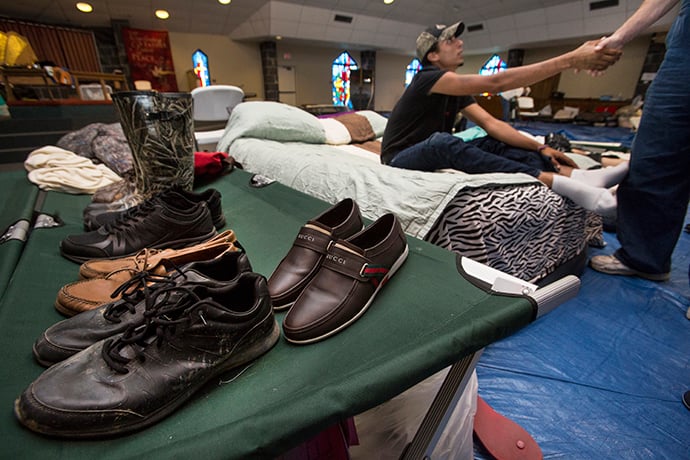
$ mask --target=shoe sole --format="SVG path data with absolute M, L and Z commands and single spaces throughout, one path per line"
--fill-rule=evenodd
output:
M 156 245 L 139 248 L 129 253 L 118 255 L 114 255 L 102 257 L 84 256 L 77 256 L 65 253 L 62 247 L 60 247 L 60 254 L 67 259 L 77 263 L 81 264 L 90 260 L 99 259 L 107 259 L 111 260 L 135 255 L 144 248 L 155 249 L 180 249 L 207 241 L 209 239 L 217 235 L 215 228 L 212 231 L 205 235 L 199 237 L 160 243 Z
M 611 275 L 630 276 L 634 276 L 642 278 L 648 280 L 658 282 L 668 281 L 670 278 L 670 273 L 660 274 L 651 274 L 640 272 L 630 269 L 613 269 L 605 267 L 596 267 L 590 263 L 590 267 L 594 270 L 602 273 Z
M 308 344 L 320 341 L 338 333 L 353 323 L 365 313 L 373 302 L 376 296 L 383 287 L 402 265 L 406 259 L 409 253 L 409 248 L 407 243 L 403 252 L 393 265 L 374 292 L 368 301 L 358 313 L 352 318 L 335 329 L 315 338 L 300 340 L 289 338 L 287 334 L 285 334 L 286 341 L 296 344 Z
M 165 418 L 185 403 L 200 389 L 213 379 L 223 375 L 257 359 L 270 350 L 278 341 L 281 334 L 280 329 L 271 312 L 268 316 L 248 332 L 245 337 L 251 336 L 252 331 L 260 327 L 264 321 L 270 318 L 273 323 L 273 328 L 269 336 L 264 340 L 239 353 L 233 355 L 206 378 L 202 381 L 198 382 L 173 400 L 138 423 L 134 423 L 118 428 L 105 431 L 94 431 L 86 433 L 82 430 L 78 431 L 62 431 L 58 432 L 44 427 L 26 419 L 22 414 L 19 398 L 15 400 L 14 411 L 18 420 L 33 431 L 50 436 L 79 439 L 111 437 L 137 431 L 152 425 Z

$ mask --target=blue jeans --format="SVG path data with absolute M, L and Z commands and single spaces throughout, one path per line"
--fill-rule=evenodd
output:
M 631 160 L 629 173 L 620 185 L 618 192 L 617 232 L 621 247 L 616 253 L 616 257 L 630 267 L 645 273 L 657 274 L 670 272 L 672 254 L 682 229 L 690 198 L 690 77 L 690 0 L 683 0 L 680 13 L 667 36 L 667 51 L 663 62 L 646 95 L 641 122 L 631 149 Z
M 538 153 L 511 147 L 501 142 L 489 137 L 482 138 L 467 142 L 448 133 L 436 132 L 425 140 L 398 153 L 389 164 L 394 167 L 432 172 L 439 169 L 450 168 L 473 174 L 499 172 L 511 173 L 520 172 L 536 177 L 544 170 L 553 171 L 553 167 L 548 159 Z

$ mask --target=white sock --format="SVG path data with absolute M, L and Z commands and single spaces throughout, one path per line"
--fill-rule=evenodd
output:
M 596 187 L 608 188 L 619 183 L 624 178 L 628 171 L 629 163 L 627 160 L 613 167 L 607 167 L 595 170 L 589 170 L 573 169 L 570 177 L 574 180 Z
M 617 202 L 615 197 L 610 191 L 605 188 L 591 186 L 579 181 L 574 180 L 565 176 L 555 175 L 553 177 L 552 191 L 570 199 L 578 205 L 586 209 L 606 217 L 614 217 L 616 213 L 616 208 Z

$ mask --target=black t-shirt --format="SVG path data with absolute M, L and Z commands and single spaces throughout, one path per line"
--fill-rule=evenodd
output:
M 429 92 L 432 87 L 446 71 L 432 66 L 423 69 L 415 75 L 410 84 L 396 104 L 387 122 L 386 128 L 383 136 L 381 162 L 387 164 L 401 151 L 426 139 L 436 132 L 452 132 L 457 114 L 463 109 L 469 105 L 476 102 L 472 96 L 451 96 Z

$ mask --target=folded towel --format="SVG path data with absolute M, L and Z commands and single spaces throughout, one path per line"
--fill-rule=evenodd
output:
M 95 164 L 90 160 L 74 153 L 54 146 L 45 146 L 31 152 L 23 164 L 28 172 L 28 179 L 44 190 L 58 191 L 75 194 L 92 194 L 100 188 L 121 180 L 119 176 L 103 164 Z
M 347 113 L 337 116 L 335 119 L 343 124 L 347 129 L 350 134 L 352 143 L 360 143 L 375 140 L 376 136 L 374 131 L 368 119 L 361 115 L 354 113 Z

